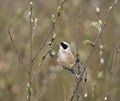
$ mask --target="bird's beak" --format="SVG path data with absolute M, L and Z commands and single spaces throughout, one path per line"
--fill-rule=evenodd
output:
M 63 43 L 63 41 L 58 44 L 62 45 Z
M 59 45 L 60 47 L 63 42 L 59 42 L 58 46 Z

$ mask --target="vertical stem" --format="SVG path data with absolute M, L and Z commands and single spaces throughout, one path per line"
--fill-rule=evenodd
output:
M 30 22 L 30 72 L 32 68 L 32 62 L 33 64 L 32 59 L 32 54 L 33 42 L 33 25 L 32 12 L 33 14 L 32 9 L 33 9 L 32 6 L 33 5 L 32 0 L 30 0 L 30 12 L 29 10 L 30 14 L 29 12 L 30 16 L 30 20 L 29 18 Z
M 109 97 L 111 92 L 110 92 L 113 78 L 113 73 L 114 73 L 117 60 L 117 57 L 120 52 L 120 39 L 117 44 L 117 46 L 114 54 L 111 68 L 110 72 L 110 76 L 107 87 L 106 96 L 104 96 L 108 98 Z
M 81 65 L 82 70 L 80 76 L 80 77 L 77 82 L 70 97 L 70 101 L 73 101 L 73 99 L 78 88 L 80 84 L 80 83 L 82 80 L 83 75 L 86 70 L 86 67 L 85 67 L 89 59 L 89 58 L 93 51 L 95 47 L 101 36 L 102 35 L 108 21 L 111 15 L 111 12 L 114 6 L 118 3 L 117 0 L 115 0 L 112 5 L 113 6 L 110 6 L 107 12 L 107 14 L 104 22 L 102 28 L 101 26 L 101 31 L 97 33 L 99 34 L 97 35 L 95 40 L 87 55 L 85 60 L 82 66 Z
M 30 0 L 30 5 L 29 3 L 30 7 L 30 11 L 29 12 L 30 16 L 29 14 L 30 18 L 30 62 L 29 75 L 29 80 L 27 86 L 28 93 L 27 97 L 27 101 L 30 101 L 31 100 L 31 96 L 32 90 L 31 92 L 32 88 L 31 86 L 32 84 L 31 80 L 32 76 L 32 70 L 33 64 L 32 57 L 33 43 L 33 25 L 32 12 L 33 8 L 32 7 L 33 5 L 32 0 Z

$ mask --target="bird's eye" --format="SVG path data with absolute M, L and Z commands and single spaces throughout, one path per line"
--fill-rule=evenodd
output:
M 68 44 L 67 46 L 66 44 L 62 42 L 60 43 L 63 48 L 66 49 L 68 48 Z

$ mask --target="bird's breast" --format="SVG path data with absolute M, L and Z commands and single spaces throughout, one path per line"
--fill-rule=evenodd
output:
M 75 58 L 71 52 L 65 52 L 67 51 L 60 52 L 62 51 L 58 52 L 58 56 L 57 61 L 60 61 L 58 63 L 63 66 L 66 67 L 72 67 L 75 63 Z

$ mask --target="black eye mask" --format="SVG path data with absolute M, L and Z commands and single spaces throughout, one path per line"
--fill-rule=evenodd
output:
M 62 42 L 60 43 L 63 48 L 66 49 L 68 48 L 68 45 L 67 45 Z

